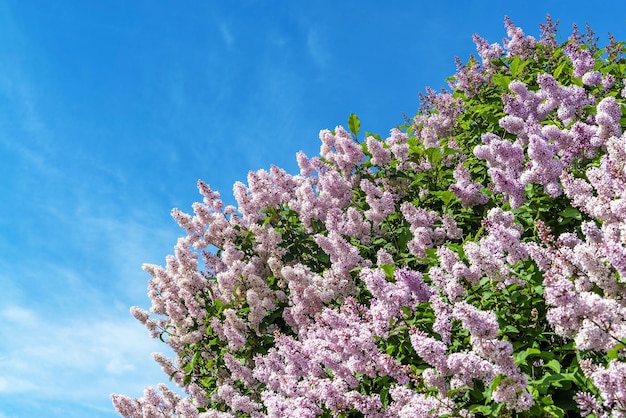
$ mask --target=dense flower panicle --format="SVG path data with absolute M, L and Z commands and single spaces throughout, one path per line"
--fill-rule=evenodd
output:
M 395 270 L 395 278 L 398 287 L 405 289 L 409 293 L 410 303 L 403 306 L 411 306 L 417 303 L 423 303 L 427 301 L 433 293 L 433 290 L 424 282 L 422 274 L 416 271 L 405 268 Z
M 298 341 L 286 336 L 277 336 L 277 349 L 272 349 L 268 355 L 256 358 L 255 378 L 268 385 L 262 396 L 286 396 L 294 400 L 299 396 L 307 396 L 308 400 L 315 402 L 309 406 L 312 411 L 318 411 L 321 406 L 332 407 L 336 409 L 352 407 L 373 413 L 380 408 L 380 400 L 376 397 L 367 398 L 348 390 L 357 384 L 354 374 L 363 373 L 373 377 L 380 373 L 394 377 L 399 382 L 406 383 L 407 379 L 400 365 L 391 357 L 377 350 L 373 337 L 371 320 L 364 309 L 355 304 L 354 299 L 349 299 L 339 312 L 327 309 L 322 312 L 318 321 L 301 333 L 302 340 Z M 325 372 L 321 365 L 332 372 L 334 380 L 324 380 Z M 318 388 L 313 393 L 309 395 L 311 388 Z
M 403 386 L 396 385 L 391 387 L 389 393 L 394 401 L 387 410 L 387 416 L 392 416 L 400 418 L 405 418 L 424 417 L 433 418 L 452 413 L 454 409 L 454 405 L 451 399 L 430 397 L 420 393 L 411 390 Z M 460 416 L 470 416 L 464 409 L 457 412 Z
M 443 228 L 445 229 L 447 238 L 454 240 L 461 239 L 463 236 L 463 232 L 462 228 L 458 227 L 458 225 L 454 218 L 447 214 L 444 214 L 441 218 Z
M 360 255 L 358 249 L 338 234 L 331 232 L 326 236 L 319 234 L 314 237 L 316 243 L 321 247 L 324 252 L 330 256 L 331 269 L 325 271 L 332 273 L 332 277 L 339 282 L 343 283 L 347 283 L 351 282 L 350 275 L 351 270 L 360 265 L 366 264 Z M 342 290 L 343 284 L 337 285 L 332 283 L 327 283 L 327 287 L 334 290 L 337 296 L 345 294 L 349 289 Z M 324 277 L 330 278 L 329 275 Z
M 410 224 L 410 230 L 413 235 L 413 239 L 408 242 L 408 247 L 412 254 L 420 258 L 426 257 L 425 249 L 432 248 L 435 243 L 436 235 L 436 231 L 432 226 L 440 218 L 435 212 L 427 211 L 422 208 L 417 208 L 408 202 L 403 202 L 400 207 L 401 212 Z
M 465 386 L 474 387 L 474 378 L 485 382 L 489 382 L 497 376 L 493 364 L 470 351 L 466 352 L 458 352 L 450 354 L 447 359 L 447 365 L 449 372 L 453 374 L 454 378 L 452 384 L 457 387 Z
M 362 213 L 352 207 L 350 207 L 344 212 L 337 208 L 330 208 L 326 215 L 325 223 L 329 233 L 334 232 L 361 240 L 362 242 L 367 243 L 370 239 L 370 235 L 372 232 L 372 224 L 365 219 Z
M 455 98 L 448 92 L 443 92 L 440 94 L 435 94 L 430 89 L 426 105 L 429 109 L 431 107 L 438 109 L 436 113 L 430 113 L 427 108 L 423 114 L 417 115 L 414 119 L 414 124 L 416 132 L 416 136 L 420 138 L 426 148 L 440 147 L 442 144 L 441 140 L 450 135 L 459 114 L 463 111 L 462 102 L 459 98 Z
M 394 263 L 393 256 L 387 252 L 384 248 L 380 248 L 377 252 L 377 260 L 376 264 L 379 268 L 380 267 L 387 264 L 389 265 L 393 265 Z
M 365 155 L 359 146 L 355 142 L 350 134 L 343 127 L 339 126 L 335 130 L 335 134 L 323 129 L 320 133 L 320 140 L 323 142 L 320 150 L 320 156 L 331 163 L 335 164 L 340 172 L 348 178 L 357 165 L 363 162 Z
M 485 204 L 489 201 L 487 195 L 480 190 L 481 185 L 478 183 L 471 180 L 469 170 L 460 163 L 456 168 L 453 174 L 456 181 L 454 184 L 450 185 L 449 190 L 453 192 L 461 202 L 463 207 L 470 207 Z
M 556 26 L 549 17 L 538 41 L 505 18 L 507 37 L 501 45 L 474 35 L 478 56 L 464 64 L 457 58 L 457 71 L 450 84 L 452 91 L 426 89 L 418 114 L 402 128 L 393 128 L 384 142 L 376 134 L 360 139 L 342 127 L 320 131 L 320 156 L 296 155 L 300 174 L 291 175 L 276 166 L 248 173 L 247 183 L 236 182 L 232 190 L 238 207 L 224 205 L 220 194 L 198 180 L 202 201 L 193 204 L 191 215 L 174 208 L 171 215 L 185 232 L 163 266 L 145 265 L 151 309 L 131 308 L 130 313 L 175 352 L 172 359 L 155 352 L 153 358 L 186 395 L 182 397 L 164 385 L 146 389 L 141 399 L 112 394 L 114 408 L 124 417 L 213 418 L 316 417 L 361 414 L 367 418 L 462 416 L 489 414 L 593 414 L 599 417 L 626 416 L 626 370 L 623 345 L 626 340 L 626 141 L 622 112 L 626 91 L 621 71 L 623 46 L 613 40 L 601 56 L 592 32 L 579 36 L 577 29 L 562 48 L 556 44 Z
M 476 34 L 473 35 L 473 40 L 476 46 L 477 51 L 482 60 L 482 65 L 487 68 L 490 68 L 492 65 L 492 60 L 496 59 L 501 58 L 503 54 L 503 50 L 501 46 L 497 43 L 489 44 L 487 41 Z
M 593 415 L 603 418 L 608 418 L 608 414 L 603 411 L 602 407 L 594 397 L 588 393 L 578 392 L 574 398 L 582 414 L 586 416 Z
M 467 64 L 463 64 L 460 59 L 457 57 L 455 58 L 457 70 L 450 84 L 453 89 L 464 92 L 467 97 L 470 98 L 478 94 L 489 78 L 474 57 L 471 57 L 469 62 Z
M 308 267 L 301 265 L 285 266 L 281 273 L 289 285 L 291 305 L 284 310 L 283 315 L 284 319 L 293 329 L 297 330 L 302 326 L 306 326 L 312 321 L 312 317 L 323 309 L 323 301 L 332 299 L 332 289 L 328 289 L 324 286 L 322 277 L 310 271 Z
M 551 50 L 555 49 L 558 45 L 556 39 L 559 20 L 553 21 L 550 15 L 547 14 L 545 23 L 540 23 L 541 35 L 540 42 L 543 46 L 547 47 Z
M 535 133 L 539 127 L 538 124 L 553 108 L 555 103 L 549 100 L 549 96 L 544 91 L 540 90 L 536 92 L 531 91 L 526 84 L 518 80 L 514 80 L 509 84 L 509 88 L 514 94 L 505 95 L 503 99 L 504 105 L 504 111 L 510 116 L 517 117 L 523 120 L 525 125 L 522 129 L 528 134 Z M 525 140 L 521 144 L 526 145 Z
M 488 235 L 480 239 L 479 244 L 496 257 L 506 257 L 506 261 L 509 265 L 513 265 L 520 261 L 524 260 L 529 256 L 524 246 L 521 242 L 521 236 L 524 228 L 521 225 L 514 222 L 514 214 L 511 212 L 506 212 L 498 208 L 493 208 L 488 212 L 485 224 Z
M 365 211 L 364 216 L 373 222 L 374 227 L 376 227 L 388 216 L 395 212 L 395 200 L 394 195 L 387 190 L 382 190 L 371 182 L 363 178 L 360 183 L 360 188 L 366 193 L 366 202 L 369 206 L 369 209 Z
M 515 241 L 515 233 L 513 228 L 511 240 L 503 242 L 498 235 L 490 236 L 481 239 L 478 243 L 474 242 L 467 242 L 463 247 L 466 256 L 469 262 L 469 271 L 471 275 L 466 275 L 467 278 L 473 277 L 474 283 L 477 277 L 484 275 L 490 278 L 493 282 L 509 284 L 518 283 L 518 280 L 510 274 L 511 268 L 506 262 L 525 258 L 526 250 L 524 246 Z M 501 229 L 497 225 L 495 229 Z
M 598 71 L 592 70 L 594 71 L 589 71 L 584 74 L 582 78 L 583 84 L 587 85 L 588 86 L 594 86 L 599 85 L 603 83 L 603 79 L 602 74 Z
M 610 416 L 619 416 L 621 417 L 626 415 L 626 365 L 623 361 L 611 360 L 607 368 L 603 368 L 594 366 L 587 368 L 583 367 L 583 371 L 587 377 L 591 378 L 600 392 L 600 397 L 602 400 L 603 409 L 596 399 L 589 394 L 580 393 L 574 398 L 583 411 L 599 412 L 600 416 L 604 415 L 604 408 L 609 408 L 614 413 Z
M 557 146 L 550 144 L 538 135 L 531 135 L 529 139 L 528 154 L 530 161 L 527 165 L 526 169 L 522 174 L 519 181 L 523 184 L 535 183 L 543 185 L 548 195 L 554 197 L 558 196 L 563 192 L 558 180 L 563 168 L 562 162 L 554 158 L 557 152 Z
M 385 142 L 390 149 L 393 155 L 395 160 L 399 162 L 399 169 L 410 167 L 410 163 L 407 162 L 409 158 L 409 145 L 407 144 L 408 136 L 403 132 L 396 128 L 392 128 L 390 132 L 390 137 L 387 138 Z
M 593 68 L 595 64 L 595 60 L 592 55 L 592 51 L 581 44 L 575 33 L 570 38 L 565 50 L 571 61 L 574 68 L 573 75 L 575 77 L 582 77 L 587 72 Z
M 296 154 L 296 158 L 300 171 L 301 176 L 309 176 L 314 173 L 315 169 L 311 163 L 311 162 L 304 152 L 298 151 Z
M 595 119 L 596 123 L 599 125 L 599 129 L 596 135 L 600 139 L 607 139 L 614 136 L 616 137 L 621 135 L 622 131 L 621 132 L 620 119 L 622 115 L 620 106 L 616 101 L 614 97 L 607 97 L 600 101 L 597 106 L 597 111 Z M 596 146 L 602 145 L 602 143 L 596 143 Z
M 473 336 L 490 339 L 496 337 L 498 332 L 498 325 L 494 312 L 489 312 L 481 311 L 470 305 L 465 302 L 460 302 L 454 305 L 453 316 L 457 319 L 461 321 L 463 325 L 470 333 Z
M 452 336 L 452 308 L 449 304 L 445 303 L 439 294 L 433 294 L 430 299 L 431 306 L 435 314 L 436 319 L 433 325 L 433 330 L 440 335 L 442 341 L 446 344 L 450 344 Z
M 384 147 L 382 143 L 372 136 L 368 136 L 366 139 L 368 150 L 371 154 L 371 164 L 378 166 L 383 166 L 390 162 L 391 156 L 391 151 L 387 148 Z
M 503 42 L 504 47 L 508 50 L 507 53 L 508 56 L 518 56 L 524 59 L 530 58 L 533 54 L 534 47 L 536 43 L 536 39 L 531 36 L 526 36 L 521 28 L 515 26 L 508 16 L 505 19 L 505 26 L 509 39 L 504 39 Z
M 191 403 L 189 399 L 183 399 L 177 394 L 168 389 L 165 385 L 159 383 L 158 388 L 161 393 L 157 392 L 154 388 L 150 387 L 145 389 L 143 398 L 134 400 L 122 395 L 112 395 L 112 401 L 114 406 L 120 415 L 129 418 L 137 418 L 171 416 L 176 416 L 188 418 L 199 418 L 199 413 L 197 407 Z
M 604 244 L 598 235 L 603 233 L 596 227 L 588 224 L 583 228 L 588 241 L 572 241 L 569 247 L 565 246 L 560 251 L 560 255 L 551 266 L 547 273 L 557 276 L 551 272 L 563 272 L 562 264 L 557 260 L 565 260 L 571 267 L 585 273 L 588 280 L 604 291 L 605 298 L 589 291 L 589 285 L 579 290 L 561 273 L 561 278 L 546 280 L 545 301 L 553 307 L 548 313 L 548 318 L 561 335 L 573 338 L 578 346 L 582 349 L 602 351 L 606 352 L 614 346 L 615 341 L 626 337 L 626 325 L 623 319 L 626 312 L 620 294 L 623 290 L 618 284 L 603 260 L 611 261 L 603 255 Z
M 410 338 L 411 344 L 418 356 L 419 356 L 427 363 L 436 368 L 439 373 L 447 375 L 448 369 L 446 362 L 446 353 L 448 348 L 446 344 L 431 337 L 425 333 L 414 328 L 411 329 Z
M 482 138 L 484 145 L 478 145 L 474 150 L 474 154 L 477 158 L 486 160 L 488 168 L 488 172 L 493 182 L 495 193 L 503 193 L 505 197 L 509 199 L 510 205 L 515 208 L 520 207 L 524 200 L 523 194 L 524 192 L 523 184 L 519 180 L 522 170 L 524 161 L 524 154 L 522 146 L 502 139 L 493 134 L 489 133 L 483 134 Z

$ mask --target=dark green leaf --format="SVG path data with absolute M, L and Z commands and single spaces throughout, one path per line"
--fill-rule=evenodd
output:
M 581 214 L 577 208 L 572 207 L 568 207 L 558 213 L 560 214 L 559 215 L 567 219 L 572 219 L 581 220 L 582 218 Z

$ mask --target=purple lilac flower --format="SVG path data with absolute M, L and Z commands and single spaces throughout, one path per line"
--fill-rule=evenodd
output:
M 360 186 L 366 195 L 366 202 L 369 206 L 369 208 L 364 214 L 366 218 L 372 221 L 375 227 L 381 223 L 385 218 L 395 212 L 395 196 L 387 190 L 383 190 L 375 185 L 370 181 L 366 179 L 361 179 Z
M 600 390 L 600 394 L 604 404 L 611 407 L 614 413 L 618 411 L 621 415 L 626 413 L 626 363 L 616 360 L 611 360 L 606 368 L 597 368 L 590 376 L 596 387 Z
M 587 85 L 588 86 L 595 86 L 603 83 L 603 79 L 602 74 L 598 71 L 592 70 L 594 71 L 589 71 L 584 74 L 582 78 L 583 84 Z
M 594 415 L 598 417 L 608 418 L 608 415 L 604 412 L 602 407 L 594 396 L 588 393 L 584 392 L 577 392 L 573 399 L 575 400 L 579 409 L 584 416 Z
M 371 158 L 371 162 L 373 165 L 380 166 L 384 165 L 388 163 L 391 157 L 391 152 L 388 148 L 384 148 L 383 144 L 375 138 L 371 136 L 367 136 L 366 141 L 367 147 L 372 156 Z
M 469 331 L 472 336 L 483 338 L 493 338 L 497 337 L 499 327 L 494 313 L 489 311 L 481 311 L 466 302 L 459 302 L 454 305 L 453 312 L 454 318 L 460 320 L 465 328 Z
M 524 160 L 524 153 L 521 146 L 502 139 L 493 134 L 483 134 L 482 138 L 485 145 L 476 146 L 474 150 L 476 157 L 487 161 L 488 172 L 493 182 L 495 192 L 503 193 L 509 199 L 510 203 L 513 208 L 519 207 L 523 202 L 523 186 L 519 180 Z
M 457 181 L 448 188 L 452 191 L 461 202 L 463 207 L 470 207 L 487 203 L 488 199 L 487 195 L 480 191 L 481 184 L 471 181 L 470 173 L 468 169 L 461 163 L 456 168 L 453 173 L 454 179 Z
M 523 184 L 535 183 L 543 185 L 547 194 L 553 197 L 559 196 L 562 192 L 558 179 L 563 171 L 563 163 L 559 160 L 554 158 L 558 148 L 553 144 L 548 144 L 541 136 L 532 134 L 529 138 L 529 143 L 527 151 L 530 158 L 525 170 L 520 177 L 520 182 Z
M 456 90 L 461 91 L 469 98 L 470 98 L 479 93 L 481 88 L 489 78 L 485 75 L 485 71 L 479 64 L 474 57 L 470 57 L 468 64 L 464 64 L 458 57 L 455 58 L 456 66 L 456 72 L 450 86 Z
M 417 355 L 419 355 L 424 361 L 437 369 L 440 373 L 447 374 L 448 372 L 448 367 L 446 364 L 446 353 L 448 348 L 446 344 L 431 337 L 425 333 L 412 327 L 410 333 L 410 341 Z
M 396 128 L 392 128 L 390 132 L 390 137 L 386 139 L 386 143 L 389 147 L 394 157 L 401 164 L 397 169 L 402 169 L 405 165 L 409 157 L 409 145 L 407 144 L 408 136 L 403 132 Z
M 523 59 L 531 58 L 536 43 L 536 39 L 531 36 L 526 36 L 521 28 L 515 26 L 507 15 L 505 18 L 505 26 L 509 39 L 504 39 L 503 42 L 504 46 L 507 50 L 507 56 L 519 56 Z
M 343 176 L 349 177 L 356 166 L 364 161 L 364 154 L 360 147 L 353 139 L 350 133 L 346 131 L 342 126 L 336 127 L 334 136 L 329 130 L 323 130 L 319 133 L 322 144 L 319 155 L 336 166 Z
M 503 50 L 501 46 L 497 43 L 489 44 L 487 41 L 476 34 L 473 35 L 473 40 L 476 46 L 477 51 L 479 55 L 483 60 L 482 65 L 487 68 L 491 65 L 491 61 L 498 58 L 501 58 L 503 54 Z
M 433 294 L 430 299 L 431 306 L 435 314 L 435 322 L 433 325 L 433 330 L 440 335 L 442 341 L 447 344 L 451 343 L 452 315 L 452 308 L 449 304 L 445 303 L 439 294 Z
M 598 103 L 597 107 L 596 122 L 600 128 L 597 133 L 597 137 L 601 139 L 607 139 L 612 136 L 621 136 L 621 128 L 620 121 L 622 114 L 620 105 L 616 101 L 614 97 L 607 97 Z M 596 146 L 603 144 L 601 143 L 595 143 Z
M 590 50 L 582 48 L 577 39 L 575 33 L 570 39 L 565 51 L 569 57 L 574 67 L 573 77 L 582 77 L 587 72 L 593 69 L 595 65 L 595 61 Z

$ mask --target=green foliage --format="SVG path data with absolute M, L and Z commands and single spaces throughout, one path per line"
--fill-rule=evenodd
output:
M 357 115 L 353 114 L 350 114 L 348 121 L 348 126 L 353 135 L 358 136 L 360 128 L 360 120 Z

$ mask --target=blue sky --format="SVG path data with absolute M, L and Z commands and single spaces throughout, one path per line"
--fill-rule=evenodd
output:
M 418 95 L 427 85 L 438 89 L 455 70 L 454 55 L 466 59 L 475 49 L 470 36 L 476 32 L 492 43 L 504 38 L 503 15 L 508 15 L 528 33 L 536 36 L 547 12 L 561 21 L 561 41 L 569 35 L 572 22 L 589 23 L 604 41 L 609 30 L 620 40 L 626 40 L 626 5 L 616 1 L 609 10 L 580 1 L 436 1 L 198 1 L 176 2 L 142 1 L 0 0 L 0 418 L 31 417 L 116 417 L 108 396 L 113 392 L 139 396 L 144 387 L 168 380 L 150 358 L 151 351 L 165 351 L 127 312 L 132 305 L 150 307 L 145 291 L 149 277 L 140 267 L 143 262 L 162 264 L 182 232 L 168 215 L 174 206 L 186 212 L 198 198 L 196 180 L 203 179 L 232 204 L 232 183 L 246 178 L 247 172 L 275 164 L 296 173 L 295 153 L 301 149 L 311 157 L 319 152 L 318 130 L 346 123 L 349 113 L 359 114 L 363 130 L 384 135 L 403 120 L 402 113 L 413 115 L 418 107 Z

